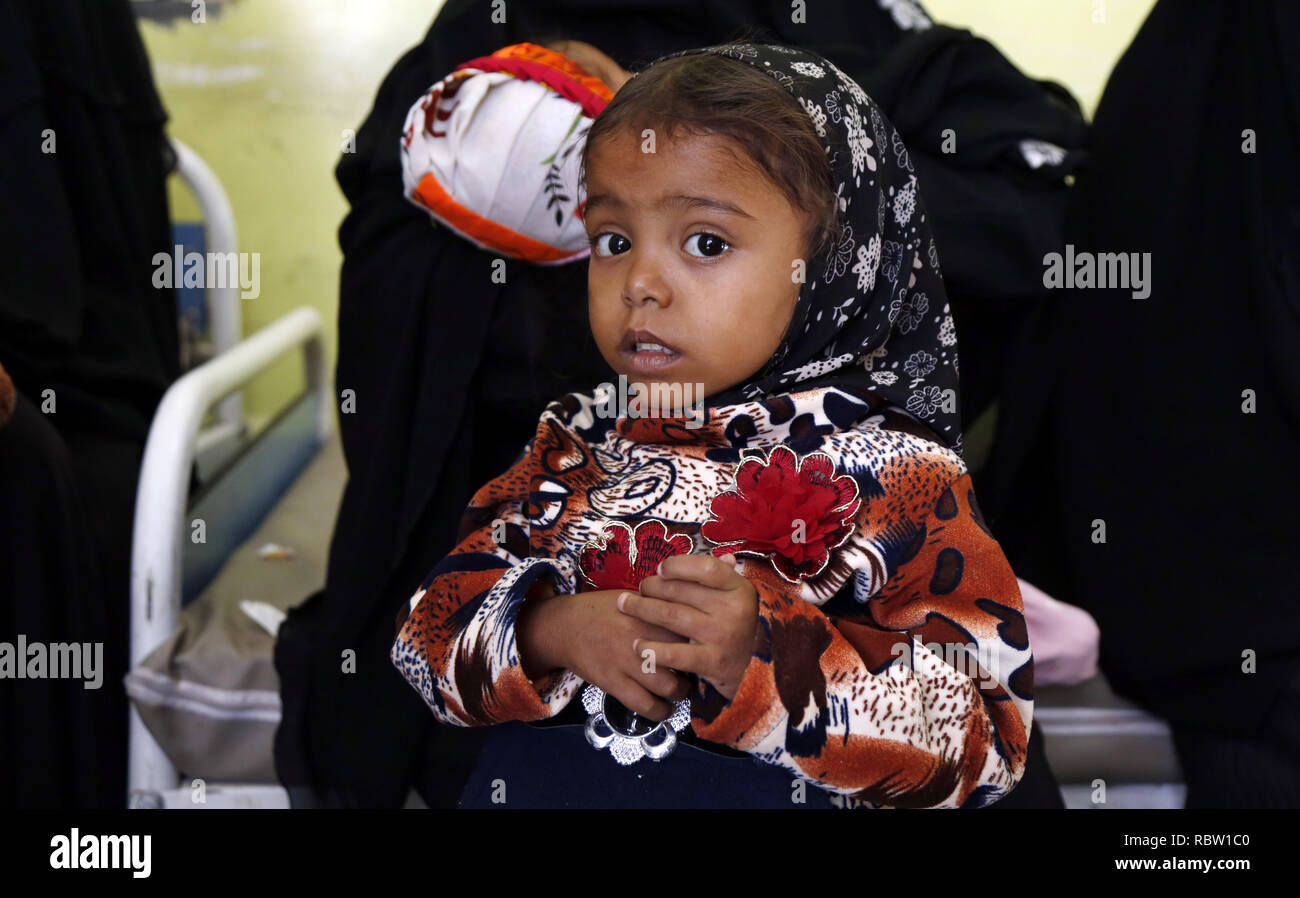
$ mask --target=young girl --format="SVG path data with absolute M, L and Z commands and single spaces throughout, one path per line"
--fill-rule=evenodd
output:
M 981 807 L 1007 795 L 1024 772 L 1032 714 L 1033 665 L 1015 576 L 981 516 L 961 454 L 956 338 L 916 177 L 901 139 L 862 88 L 825 58 L 793 47 L 743 43 L 672 53 L 633 76 L 595 120 L 584 148 L 590 328 L 609 366 L 643 390 L 703 389 L 704 414 L 606 415 L 608 397 L 573 393 L 549 405 L 517 463 L 473 496 L 457 548 L 432 571 L 403 612 L 391 658 L 441 721 L 458 726 L 495 725 L 462 796 L 461 806 Z

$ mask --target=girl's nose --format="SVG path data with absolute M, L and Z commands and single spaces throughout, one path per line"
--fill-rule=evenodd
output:
M 623 301 L 629 305 L 638 306 L 649 302 L 653 302 L 665 309 L 672 301 L 671 291 L 660 273 L 661 267 L 650 255 L 642 253 L 631 259 L 623 289 Z

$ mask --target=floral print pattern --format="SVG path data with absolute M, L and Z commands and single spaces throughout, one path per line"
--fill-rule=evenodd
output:
M 894 204 L 895 221 L 900 225 L 908 225 L 914 212 L 916 203 L 915 178 L 913 177 L 906 187 L 899 191 Z
M 942 322 L 938 334 L 938 338 L 941 344 L 945 346 L 952 346 L 956 345 L 957 341 L 953 319 L 951 315 L 946 315 Z
M 904 369 L 912 378 L 922 378 L 929 374 L 934 369 L 937 359 L 925 350 L 916 350 L 904 363 Z
M 902 294 L 891 302 L 890 310 L 891 318 L 898 326 L 899 331 L 905 334 L 910 333 L 922 325 L 929 304 L 927 296 L 923 293 L 908 295 Z
M 838 90 L 834 90 L 826 94 L 825 101 L 825 107 L 830 121 L 836 124 L 840 123 L 842 116 L 840 105 L 840 95 Z
M 825 275 L 825 282 L 829 284 L 843 274 L 853 260 L 854 248 L 853 232 L 851 225 L 846 225 L 841 234 L 841 238 L 834 251 L 834 255 L 827 267 Z
M 862 124 L 861 116 L 856 106 L 849 106 L 845 118 L 848 128 L 848 138 L 852 161 L 852 173 L 855 178 L 855 184 L 860 173 L 866 170 L 875 171 L 877 166 L 869 151 L 872 145 L 872 140 L 867 136 Z
M 859 246 L 857 252 L 857 261 L 852 270 L 858 277 L 857 289 L 861 292 L 870 292 L 874 287 L 881 257 L 881 244 L 879 234 L 874 234 L 868 242 Z
M 943 400 L 942 390 L 936 386 L 928 386 L 914 391 L 908 399 L 906 406 L 908 411 L 920 417 L 932 416 L 936 412 Z
M 810 100 L 801 98 L 800 102 L 807 112 L 812 120 L 815 128 L 819 137 L 826 137 L 826 131 L 827 113 L 822 108 Z
M 816 78 L 823 78 L 825 75 L 825 70 L 820 66 L 815 63 L 805 62 L 794 62 L 790 67 L 795 71 Z

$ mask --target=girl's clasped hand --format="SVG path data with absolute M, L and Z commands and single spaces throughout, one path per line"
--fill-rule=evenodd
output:
M 617 606 L 625 614 L 687 638 L 687 642 L 675 641 L 666 642 L 639 638 L 632 647 L 640 658 L 674 670 L 696 674 L 729 700 L 733 698 L 753 656 L 759 635 L 758 597 L 754 586 L 738 571 L 735 555 L 716 557 L 694 554 L 669 557 L 660 565 L 658 574 L 642 581 L 639 593 L 621 593 Z
M 754 586 L 739 573 L 735 556 L 691 555 L 669 557 L 659 566 L 659 573 L 640 582 L 640 591 L 599 590 L 567 595 L 552 595 L 526 605 L 528 622 L 520 627 L 525 639 L 521 649 L 531 673 L 557 668 L 571 669 L 586 681 L 595 684 L 641 716 L 658 721 L 671 716 L 674 703 L 690 694 L 691 680 L 682 674 L 695 674 L 729 699 L 733 698 L 754 653 L 759 631 L 758 598 Z

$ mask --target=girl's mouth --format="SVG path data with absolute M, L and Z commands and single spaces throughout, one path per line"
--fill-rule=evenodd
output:
M 676 363 L 681 357 L 681 352 L 651 332 L 643 330 L 627 331 L 618 348 L 621 355 L 627 360 L 630 367 L 638 373 L 648 373 L 657 372 Z

